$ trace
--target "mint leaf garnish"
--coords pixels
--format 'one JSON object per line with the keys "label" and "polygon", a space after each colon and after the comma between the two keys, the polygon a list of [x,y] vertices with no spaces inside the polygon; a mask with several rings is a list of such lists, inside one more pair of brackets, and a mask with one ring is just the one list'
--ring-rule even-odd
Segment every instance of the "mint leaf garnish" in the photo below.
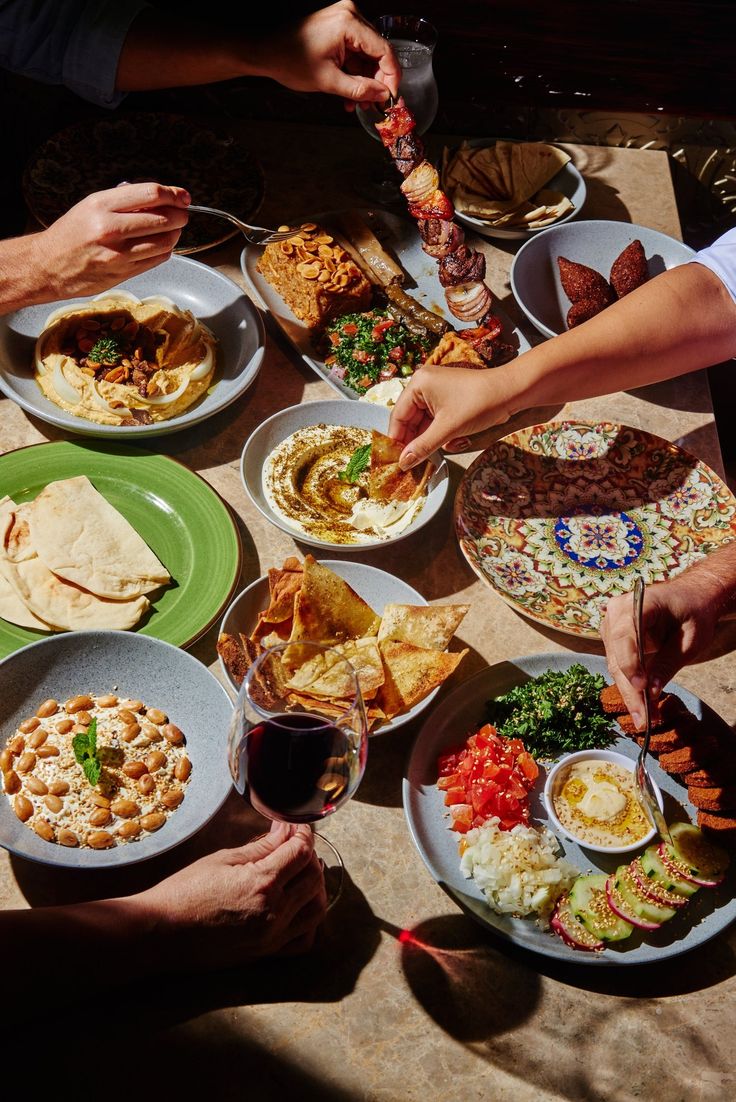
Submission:
{"label": "mint leaf garnish", "polygon": [[366,468],[370,462],[371,448],[371,443],[356,448],[348,462],[347,467],[337,475],[340,480],[347,483],[356,483],[360,475]]}
{"label": "mint leaf garnish", "polygon": [[72,744],[76,760],[81,766],[89,783],[94,786],[98,783],[102,766],[97,753],[97,721],[95,716],[92,720],[86,733],[81,732],[74,736]]}

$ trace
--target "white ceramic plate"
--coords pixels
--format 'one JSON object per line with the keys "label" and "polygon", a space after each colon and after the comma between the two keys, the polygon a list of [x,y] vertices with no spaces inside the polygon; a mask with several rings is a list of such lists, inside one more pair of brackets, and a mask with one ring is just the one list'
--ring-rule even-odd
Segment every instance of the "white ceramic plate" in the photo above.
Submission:
{"label": "white ceramic plate", "polygon": [[390,539],[351,544],[339,544],[320,540],[295,528],[274,512],[265,496],[262,481],[263,470],[267,458],[274,448],[298,429],[319,424],[352,426],[378,430],[387,434],[390,415],[388,410],[368,403],[348,404],[338,399],[305,403],[287,408],[271,416],[254,431],[246,442],[241,458],[241,478],[252,501],[266,519],[301,543],[327,550],[357,553],[395,543],[412,535],[434,518],[445,500],[449,486],[448,464],[437,452],[430,458],[436,468],[429,480],[427,495],[422,508],[408,528]]}
{"label": "white ceramic plate", "polygon": [[[67,303],[55,302],[23,309],[0,319],[0,389],[30,414],[59,428],[82,435],[115,438],[136,438],[169,434],[206,420],[238,399],[254,381],[260,368],[265,348],[263,322],[257,309],[237,285],[217,270],[189,258],[174,255],[162,265],[118,285],[140,298],[155,295],[167,296],[181,308],[189,310],[211,329],[217,339],[217,360],[213,384],[195,404],[169,420],[149,425],[123,426],[102,425],[71,415],[45,397],[33,377],[33,357],[35,342],[51,312]],[[89,301],[77,297],[68,302]]]}
{"label": "white ceramic plate", "polygon": [[[573,209],[552,224],[556,227],[580,216],[587,194],[587,188],[583,177],[572,161],[568,161],[544,187],[561,193],[573,203]],[[543,233],[550,227],[542,227],[535,229],[516,227],[512,228],[496,227],[481,219],[455,211],[455,218],[460,224],[484,237],[511,240],[527,239]],[[482,148],[495,145],[497,140],[477,139],[468,143],[475,148]]]}
{"label": "white ceramic plate", "polygon": [[[386,604],[405,604],[425,606],[429,604],[420,593],[396,576],[379,569],[357,562],[320,559],[320,563],[345,580],[370,606],[377,614],[382,615]],[[250,634],[256,625],[259,613],[269,606],[268,576],[264,576],[254,581],[236,597],[227,610],[223,618],[220,631],[231,635]],[[374,734],[388,733],[411,721],[429,706],[440,690],[441,686],[432,691],[426,698],[409,711],[380,726]],[[234,693],[238,693],[238,687],[220,657],[220,667]]]}
{"label": "white ceramic plate", "polygon": [[[423,252],[416,224],[408,218],[403,219],[383,210],[361,210],[360,214],[370,226],[388,252],[393,254],[416,286],[405,284],[405,290],[425,308],[439,315],[455,326],[456,322],[447,309],[444,293],[437,274],[437,261]],[[246,246],[241,255],[241,270],[250,292],[269,314],[308,366],[331,385],[343,397],[358,399],[359,395],[331,374],[330,370],[315,352],[307,329],[285,304],[282,298],[258,272],[257,264],[263,250],[259,247]],[[499,306],[495,296],[491,310],[504,327],[500,338],[514,347],[519,354],[530,348],[530,343]],[[299,222],[310,220],[329,227],[330,213],[300,218]]]}
{"label": "white ceramic plate", "polygon": [[20,649],[0,663],[0,678],[3,688],[3,716],[0,726],[0,747],[14,734],[17,724],[30,716],[42,701],[51,698],[62,701],[81,693],[100,694],[114,692],[121,698],[139,699],[164,711],[185,734],[187,753],[193,766],[184,801],[158,832],[144,835],[140,840],[100,851],[87,848],[69,848],[43,840],[17,818],[7,796],[0,792],[0,844],[19,856],[50,865],[85,869],[118,867],[142,861],[167,851],[195,833],[216,813],[228,795],[231,785],[226,750],[232,704],[226,690],[205,666],[182,649],[154,638],[121,631],[86,631],[58,635]]}
{"label": "white ceramic plate", "polygon": [[[438,755],[462,743],[483,721],[486,701],[549,669],[564,670],[577,662],[610,681],[604,658],[582,654],[544,653],[501,662],[471,677],[447,695],[424,724],[414,744],[403,778],[403,802],[413,841],[433,877],[464,911],[503,939],[546,956],[574,963],[601,967],[653,963],[693,949],[727,928],[736,917],[735,868],[718,889],[700,889],[680,914],[656,931],[638,932],[598,953],[572,950],[556,935],[540,929],[533,920],[496,914],[488,905],[474,881],[462,876],[457,846],[459,835],[449,829],[443,794],[436,787]],[[664,797],[665,818],[670,822],[695,818],[695,811],[687,799],[687,790],[652,759],[649,768]],[[610,872],[633,855],[606,856],[582,849],[566,838],[560,838],[564,856],[582,871]],[[542,768],[530,802],[532,821],[549,825],[542,798],[545,777]],[[669,686],[695,715],[701,717],[706,706],[692,694],[674,684]],[[639,751],[633,740],[621,737],[615,742],[615,749],[633,760]]]}
{"label": "white ceramic plate", "polygon": [[571,304],[561,285],[557,260],[559,256],[592,267],[608,280],[613,262],[635,238],[641,241],[648,263],[650,277],[686,262],[695,255],[693,250],[681,242],[658,231],[630,223],[607,220],[587,220],[552,226],[521,246],[512,263],[510,281],[515,299],[531,323],[546,337],[558,335],[567,329],[566,318]]}

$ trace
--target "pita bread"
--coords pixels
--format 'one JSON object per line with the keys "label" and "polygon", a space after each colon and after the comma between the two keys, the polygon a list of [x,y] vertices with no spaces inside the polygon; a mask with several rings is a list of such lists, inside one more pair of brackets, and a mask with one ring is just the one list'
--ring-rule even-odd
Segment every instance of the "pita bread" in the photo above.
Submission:
{"label": "pita bread", "polygon": [[[341,578],[315,560],[310,554],[305,557],[302,584],[295,601],[293,627],[289,642],[296,645],[302,640],[317,641],[326,645],[333,645],[347,640],[376,636],[381,619],[360,596]],[[297,646],[290,646],[283,652],[283,663],[291,670],[297,668],[304,659]]]}
{"label": "pita bread", "polygon": [[100,597],[117,600],[138,597],[170,581],[170,575],[145,542],[123,516],[98,492],[85,475],[50,483],[34,500],[28,514],[31,542],[39,558],[54,574]]}
{"label": "pita bread", "polygon": [[19,626],[39,631],[54,631],[53,626],[46,623],[31,612],[0,571],[0,617]]}
{"label": "pita bread", "polygon": [[387,604],[384,609],[378,636],[379,644],[385,640],[409,643],[429,649],[444,651],[448,645],[460,623],[469,610],[470,605],[424,606],[415,606],[396,604]]}
{"label": "pita bread", "polygon": [[428,479],[433,466],[428,462],[403,472],[399,465],[399,458],[403,450],[403,445],[374,429],[372,435],[369,481],[369,499],[377,501],[410,501],[424,493]]}
{"label": "pita bread", "polygon": [[101,598],[77,586],[66,582],[50,571],[37,557],[14,563],[3,556],[0,560],[0,571],[20,599],[33,614],[55,628],[64,630],[113,629],[125,630],[134,626],[151,605],[145,596],[116,601]]}
{"label": "pita bread", "polygon": [[385,681],[377,701],[383,708],[388,719],[412,708],[452,674],[463,657],[468,653],[468,649],[455,653],[450,653],[418,647],[410,643],[385,640],[379,644],[384,663]]}

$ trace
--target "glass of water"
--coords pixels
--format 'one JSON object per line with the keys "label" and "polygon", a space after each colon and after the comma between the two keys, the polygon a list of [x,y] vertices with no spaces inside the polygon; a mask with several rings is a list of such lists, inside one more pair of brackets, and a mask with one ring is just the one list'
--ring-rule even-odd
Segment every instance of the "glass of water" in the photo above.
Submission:
{"label": "glass of water", "polygon": [[[433,55],[438,36],[435,27],[424,18],[407,15],[381,15],[375,24],[382,36],[390,41],[402,69],[402,76],[399,92],[416,121],[416,134],[423,134],[433,122],[438,109],[438,91],[433,69]],[[356,183],[356,190],[366,198],[379,202],[393,202],[399,197],[397,173],[387,151],[382,173],[374,178],[362,179]],[[356,113],[362,126],[370,136],[380,142],[380,137],[374,126],[384,117],[382,111],[373,104],[366,108],[357,107]]]}

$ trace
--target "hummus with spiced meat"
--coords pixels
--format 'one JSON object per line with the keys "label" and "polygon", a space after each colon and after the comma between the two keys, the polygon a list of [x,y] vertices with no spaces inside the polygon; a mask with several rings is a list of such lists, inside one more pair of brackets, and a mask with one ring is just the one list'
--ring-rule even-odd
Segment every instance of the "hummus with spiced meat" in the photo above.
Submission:
{"label": "hummus with spiced meat", "polygon": [[52,312],[35,346],[35,379],[47,398],[71,414],[105,425],[149,424],[169,419],[185,410],[209,389],[215,369],[215,337],[188,311],[183,311],[167,298],[152,297],[142,300],[120,291]]}

